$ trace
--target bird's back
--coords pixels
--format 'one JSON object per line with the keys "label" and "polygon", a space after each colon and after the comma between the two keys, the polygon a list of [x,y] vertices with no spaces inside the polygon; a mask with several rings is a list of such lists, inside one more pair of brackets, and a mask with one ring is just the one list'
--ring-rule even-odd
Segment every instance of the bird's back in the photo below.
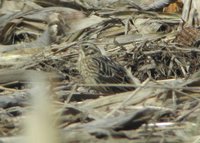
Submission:
{"label": "bird's back", "polygon": [[[128,84],[132,83],[132,81],[128,76],[126,71],[124,67],[118,64],[109,58],[105,56],[101,55],[90,55],[92,56],[87,56],[79,60],[79,71],[83,78],[86,84]],[[134,88],[119,86],[95,86],[97,87],[93,87],[93,88],[102,92],[121,92],[133,89]]]}

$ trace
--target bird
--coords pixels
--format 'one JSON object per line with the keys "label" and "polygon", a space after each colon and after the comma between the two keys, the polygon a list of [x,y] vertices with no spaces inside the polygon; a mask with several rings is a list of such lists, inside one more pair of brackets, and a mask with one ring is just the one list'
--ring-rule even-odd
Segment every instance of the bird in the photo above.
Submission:
{"label": "bird", "polygon": [[133,83],[132,79],[129,77],[127,73],[125,68],[119,64],[108,57],[102,54],[101,50],[94,44],[85,44],[85,43],[80,46],[80,49],[78,61],[78,70],[83,79],[85,83],[86,84],[95,85],[97,86],[91,86],[90,88],[94,90],[99,91],[102,93],[116,93],[128,91],[134,89],[133,87],[117,86],[98,86],[98,84],[129,84]]}

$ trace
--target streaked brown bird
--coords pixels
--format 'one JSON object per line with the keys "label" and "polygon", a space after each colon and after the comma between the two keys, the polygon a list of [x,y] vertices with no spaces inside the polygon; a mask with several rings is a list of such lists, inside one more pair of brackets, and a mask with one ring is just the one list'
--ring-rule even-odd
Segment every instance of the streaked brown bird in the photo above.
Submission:
{"label": "streaked brown bird", "polygon": [[90,84],[98,86],[93,86],[90,88],[105,93],[111,93],[122,92],[135,89],[133,87],[113,86],[99,86],[96,84],[122,84],[133,83],[131,79],[132,78],[129,78],[126,71],[124,67],[118,64],[109,58],[103,55],[102,54],[99,48],[92,44],[84,44],[80,47],[80,51],[78,63],[78,69],[86,84]]}

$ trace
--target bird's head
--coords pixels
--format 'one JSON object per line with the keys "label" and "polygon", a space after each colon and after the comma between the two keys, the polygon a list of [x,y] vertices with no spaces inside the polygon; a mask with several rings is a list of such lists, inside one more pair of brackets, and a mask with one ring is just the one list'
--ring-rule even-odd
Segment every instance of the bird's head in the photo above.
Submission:
{"label": "bird's head", "polygon": [[80,50],[80,56],[85,57],[89,56],[102,55],[102,54],[99,48],[97,47],[96,46],[96,45],[89,43],[85,43],[81,45]]}

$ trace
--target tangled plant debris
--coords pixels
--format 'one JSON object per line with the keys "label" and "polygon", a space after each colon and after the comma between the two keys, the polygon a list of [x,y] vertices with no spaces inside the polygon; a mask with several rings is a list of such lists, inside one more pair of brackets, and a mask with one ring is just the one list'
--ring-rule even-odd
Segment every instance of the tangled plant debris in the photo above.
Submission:
{"label": "tangled plant debris", "polygon": [[[200,74],[200,31],[199,27],[200,13],[198,6],[200,6],[200,0],[140,0],[109,0],[105,1],[87,0],[32,0],[28,1],[18,0],[0,1],[0,74],[0,142],[24,141],[24,131],[29,132],[22,119],[28,120],[31,125],[31,120],[28,116],[35,107],[39,112],[34,112],[34,117],[43,117],[44,122],[51,124],[51,129],[44,129],[45,133],[41,140],[49,136],[55,137],[56,142],[166,142],[170,143],[181,142],[199,142],[199,121],[200,112],[199,108]],[[37,93],[41,96],[45,96],[49,98],[41,98],[37,97],[42,112],[39,111],[36,103],[32,101]],[[33,131],[42,130],[39,124]],[[45,99],[49,99],[49,103],[41,101]],[[44,114],[48,114],[49,118],[45,119]],[[52,111],[47,110],[51,105]],[[43,108],[40,103],[45,103]],[[37,89],[32,88],[33,84]]]}

